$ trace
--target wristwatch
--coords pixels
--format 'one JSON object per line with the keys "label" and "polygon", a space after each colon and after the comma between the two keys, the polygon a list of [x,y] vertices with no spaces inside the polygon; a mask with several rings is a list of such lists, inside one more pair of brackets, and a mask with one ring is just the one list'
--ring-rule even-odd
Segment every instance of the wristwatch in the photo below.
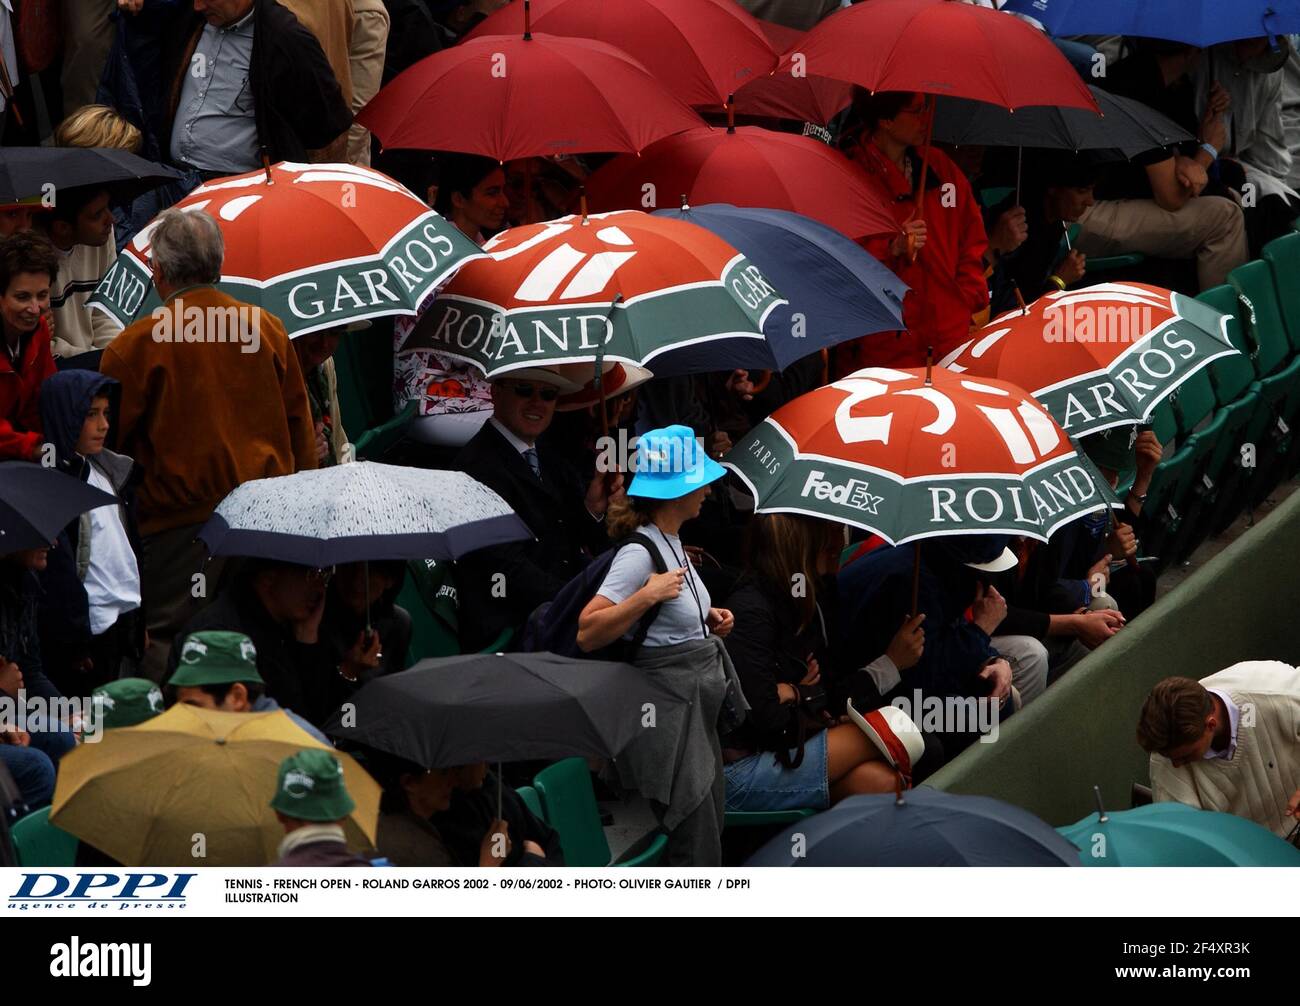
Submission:
{"label": "wristwatch", "polygon": [[1127,495],[1140,503],[1145,503],[1149,494],[1138,494],[1130,489]]}

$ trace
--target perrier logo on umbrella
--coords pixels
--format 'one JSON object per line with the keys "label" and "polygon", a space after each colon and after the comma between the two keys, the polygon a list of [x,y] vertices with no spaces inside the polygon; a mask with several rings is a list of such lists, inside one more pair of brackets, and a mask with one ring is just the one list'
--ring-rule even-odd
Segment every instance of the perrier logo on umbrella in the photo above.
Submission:
{"label": "perrier logo on umbrella", "polygon": [[867,529],[895,544],[946,534],[992,533],[1024,535],[1045,541],[1062,524],[1117,503],[1111,489],[1043,408],[1022,390],[1001,380],[967,378],[938,369],[927,382],[925,371],[867,368],[788,403],[739,441],[723,462],[742,478],[756,498],[758,512],[795,512],[832,519]]}
{"label": "perrier logo on umbrella", "polygon": [[631,210],[562,219],[505,231],[483,247],[489,257],[467,264],[439,295],[401,349],[429,348],[472,363],[491,376],[538,364],[581,363],[596,356],[655,369],[655,360],[665,354],[726,339],[763,339],[763,323],[772,310],[785,302],[754,263],[709,231],[684,222]]}

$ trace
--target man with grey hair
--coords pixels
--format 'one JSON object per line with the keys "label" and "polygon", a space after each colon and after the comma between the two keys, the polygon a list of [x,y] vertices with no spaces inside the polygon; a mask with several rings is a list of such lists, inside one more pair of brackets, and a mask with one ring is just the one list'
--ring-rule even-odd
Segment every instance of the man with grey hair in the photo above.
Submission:
{"label": "man with grey hair", "polygon": [[215,595],[222,561],[203,562],[205,551],[194,538],[217,504],[241,482],[317,467],[313,424],[301,368],[282,323],[274,316],[217,290],[224,253],[221,229],[210,215],[172,208],[161,214],[151,236],[153,277],[162,305],[124,330],[105,350],[100,369],[121,383],[119,448],[134,457],[143,475],[137,494],[142,592],[150,639],[141,673],[160,682],[174,633]]}

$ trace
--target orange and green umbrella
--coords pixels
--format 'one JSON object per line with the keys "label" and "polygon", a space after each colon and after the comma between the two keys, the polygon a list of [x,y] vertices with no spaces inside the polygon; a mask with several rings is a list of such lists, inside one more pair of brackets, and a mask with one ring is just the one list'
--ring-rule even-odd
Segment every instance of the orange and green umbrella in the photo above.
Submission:
{"label": "orange and green umbrella", "polygon": [[950,534],[1011,534],[1046,541],[1053,531],[1074,519],[1118,504],[1110,487],[1049,414],[1023,390],[1000,379],[975,379],[936,368],[928,379],[925,369],[866,368],[791,401],[738,441],[724,461],[749,487],[759,512],[799,513],[855,525],[896,544]]}
{"label": "orange and green umbrella", "polygon": [[998,378],[1029,390],[1072,438],[1119,426],[1147,422],[1157,405],[1197,372],[1222,357],[1238,352],[1227,336],[1227,316],[1193,298],[1153,286],[1125,281],[1048,294],[1025,308],[1000,315],[940,362],[951,371],[979,379]]}
{"label": "orange and green umbrella", "polygon": [[[399,183],[376,170],[345,164],[303,164],[282,162],[262,170],[214,180],[198,187],[175,206],[184,211],[209,213],[222,229],[226,250],[219,287],[236,299],[259,307],[280,319],[291,337],[379,316],[416,314],[421,301],[463,263],[480,255],[476,244]],[[127,326],[161,305],[151,279],[150,225],[138,232],[103,278],[88,303]]]}
{"label": "orange and green umbrella", "polygon": [[718,236],[691,223],[633,211],[567,217],[503,231],[483,247],[488,257],[468,263],[437,296],[402,349],[427,348],[476,365],[491,379],[524,368],[605,361],[645,367],[658,376],[723,369],[767,346],[762,323],[784,300],[753,262]]}

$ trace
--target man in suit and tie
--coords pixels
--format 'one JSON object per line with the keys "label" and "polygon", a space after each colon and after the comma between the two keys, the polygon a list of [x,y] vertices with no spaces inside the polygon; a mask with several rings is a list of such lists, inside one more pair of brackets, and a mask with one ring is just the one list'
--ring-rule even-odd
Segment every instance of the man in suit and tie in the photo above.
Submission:
{"label": "man in suit and tie", "polygon": [[603,521],[610,498],[622,493],[622,476],[598,471],[589,480],[558,455],[538,446],[538,439],[553,421],[558,395],[576,388],[561,376],[542,368],[517,371],[492,382],[493,415],[457,456],[456,466],[495,491],[516,511],[536,537],[533,541],[496,546],[474,552],[460,561],[456,570],[460,588],[460,632],[462,648],[467,652],[481,649],[498,637],[505,628],[521,626],[537,605],[549,600],[596,554],[610,544]]}

